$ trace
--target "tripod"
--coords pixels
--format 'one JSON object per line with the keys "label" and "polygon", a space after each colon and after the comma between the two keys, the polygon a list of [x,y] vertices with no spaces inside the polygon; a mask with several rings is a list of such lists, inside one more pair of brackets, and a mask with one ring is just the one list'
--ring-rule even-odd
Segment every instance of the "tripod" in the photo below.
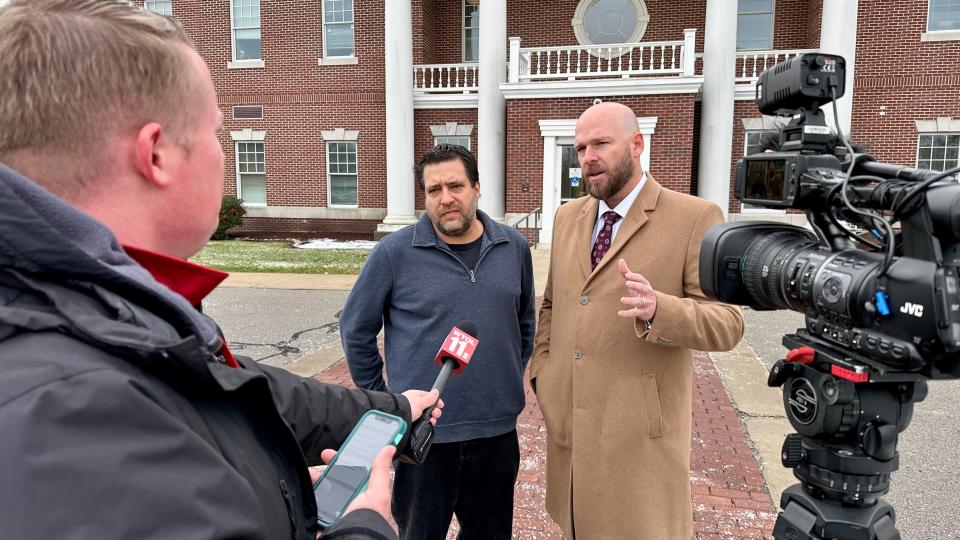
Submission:
{"label": "tripod", "polygon": [[924,400],[927,393],[926,381],[918,374],[886,373],[883,367],[860,357],[855,358],[802,330],[784,337],[783,343],[792,352],[775,364],[768,378],[769,387],[782,387],[786,415],[797,432],[786,436],[781,455],[783,466],[792,468],[800,483],[785,489],[780,502],[781,511],[776,521],[773,534],[776,539],[900,540],[893,507],[879,498],[889,491],[890,476],[898,467],[897,438],[912,420],[913,403]]}

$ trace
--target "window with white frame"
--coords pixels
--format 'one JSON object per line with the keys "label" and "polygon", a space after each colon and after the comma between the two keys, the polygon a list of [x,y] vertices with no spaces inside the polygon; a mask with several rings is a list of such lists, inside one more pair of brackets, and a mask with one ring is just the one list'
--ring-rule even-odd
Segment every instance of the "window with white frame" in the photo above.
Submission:
{"label": "window with white frame", "polygon": [[960,133],[920,133],[918,138],[917,167],[927,169],[942,171],[957,167],[960,163]]}
{"label": "window with white frame", "polygon": [[928,9],[927,32],[946,31],[960,31],[960,0],[929,0]]}
{"label": "window with white frame", "polygon": [[774,0],[738,0],[738,7],[736,49],[743,50],[772,49],[772,44],[774,12]]}
{"label": "window with white frame", "polygon": [[351,57],[355,55],[354,42],[354,13],[353,0],[323,0],[324,40],[324,56],[328,58],[333,57]]}
{"label": "window with white frame", "polygon": [[461,146],[470,151],[471,136],[447,135],[435,137],[435,146],[443,144],[456,145]]}
{"label": "window with white frame", "polygon": [[580,45],[596,45],[639,42],[646,30],[650,17],[644,0],[580,0],[573,17],[572,22],[575,35]]}
{"label": "window with white frame", "polygon": [[236,148],[238,193],[239,197],[246,205],[266,205],[265,146],[263,141],[236,141]]}
{"label": "window with white frame", "polygon": [[262,60],[261,39],[260,0],[231,0],[232,8],[233,48],[233,60]]}
{"label": "window with white frame", "polygon": [[774,134],[778,133],[778,130],[770,130],[760,129],[758,130],[745,130],[744,153],[745,156],[761,152],[760,143],[766,133]]}
{"label": "window with white frame", "polygon": [[144,5],[145,9],[155,13],[171,17],[173,16],[172,7],[172,0],[145,0]]}
{"label": "window with white frame", "polygon": [[330,206],[358,206],[357,141],[341,140],[340,141],[327,141],[327,161],[329,196]]}
{"label": "window with white frame", "polygon": [[480,15],[479,8],[480,0],[463,0],[463,37],[462,41],[463,45],[462,50],[463,62],[477,62],[479,59],[479,37]]}

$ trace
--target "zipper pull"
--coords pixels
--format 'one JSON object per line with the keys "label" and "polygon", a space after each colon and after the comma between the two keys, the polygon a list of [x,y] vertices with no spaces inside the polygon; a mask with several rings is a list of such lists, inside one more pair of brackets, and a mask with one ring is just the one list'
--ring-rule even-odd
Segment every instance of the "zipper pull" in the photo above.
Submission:
{"label": "zipper pull", "polygon": [[475,275],[475,271],[471,269],[469,272],[470,274],[471,282],[474,283],[476,282]]}

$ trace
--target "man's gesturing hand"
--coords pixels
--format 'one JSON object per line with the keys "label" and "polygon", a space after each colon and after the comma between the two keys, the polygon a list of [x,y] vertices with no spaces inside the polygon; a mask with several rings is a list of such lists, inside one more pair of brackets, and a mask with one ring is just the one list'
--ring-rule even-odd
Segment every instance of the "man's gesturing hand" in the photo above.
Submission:
{"label": "man's gesturing hand", "polygon": [[430,420],[431,424],[435,425],[437,420],[441,415],[441,410],[443,407],[443,401],[439,399],[439,392],[436,388],[428,392],[419,390],[409,390],[402,393],[407,399],[411,408],[411,417],[414,422],[421,416],[424,410],[436,403],[436,407],[432,410]]}
{"label": "man's gesturing hand", "polygon": [[621,257],[618,261],[619,272],[624,276],[628,296],[624,296],[619,300],[628,308],[617,312],[620,317],[631,318],[636,317],[645,321],[652,320],[656,312],[657,302],[655,291],[647,280],[641,275],[630,271],[625,260]]}

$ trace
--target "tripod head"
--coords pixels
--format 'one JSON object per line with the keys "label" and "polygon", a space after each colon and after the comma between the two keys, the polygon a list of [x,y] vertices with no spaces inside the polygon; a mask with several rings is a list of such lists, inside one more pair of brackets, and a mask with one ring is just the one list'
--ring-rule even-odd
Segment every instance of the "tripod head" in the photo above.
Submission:
{"label": "tripod head", "polygon": [[899,539],[894,524],[894,509],[878,498],[888,492],[891,474],[900,466],[896,447],[899,433],[906,429],[912,419],[913,405],[927,396],[927,382],[919,375],[887,372],[882,365],[838,349],[804,330],[784,337],[783,342],[791,352],[773,366],[768,379],[768,386],[782,387],[786,415],[797,433],[786,436],[781,455],[783,465],[793,470],[800,483],[784,492],[780,505],[784,510],[774,529],[775,538]]}

